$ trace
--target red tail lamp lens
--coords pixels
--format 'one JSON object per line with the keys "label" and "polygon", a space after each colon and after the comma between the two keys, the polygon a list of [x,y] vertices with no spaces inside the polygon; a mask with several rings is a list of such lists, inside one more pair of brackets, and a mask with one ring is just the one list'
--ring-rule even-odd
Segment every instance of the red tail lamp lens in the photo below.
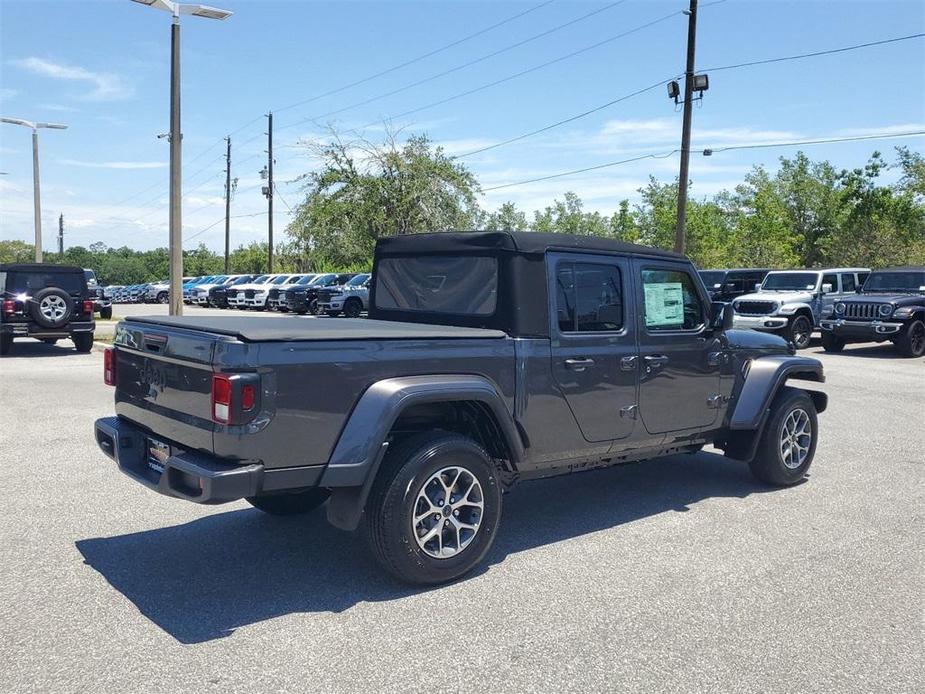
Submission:
{"label": "red tail lamp lens", "polygon": [[214,374],[212,382],[212,417],[214,421],[227,424],[230,420],[232,393],[232,383],[228,377],[220,374]]}
{"label": "red tail lamp lens", "polygon": [[105,385],[116,386],[116,359],[115,350],[112,348],[106,348],[104,352],[104,381]]}
{"label": "red tail lamp lens", "polygon": [[256,390],[254,386],[249,384],[243,386],[241,392],[241,406],[243,411],[249,411],[253,409],[255,402],[256,394]]}
{"label": "red tail lamp lens", "polygon": [[8,315],[12,315],[15,310],[15,304],[13,300],[4,300],[2,303],[2,310],[3,314]]}
{"label": "red tail lamp lens", "polygon": [[83,303],[83,313],[92,315],[94,306],[93,301],[85,300]]}

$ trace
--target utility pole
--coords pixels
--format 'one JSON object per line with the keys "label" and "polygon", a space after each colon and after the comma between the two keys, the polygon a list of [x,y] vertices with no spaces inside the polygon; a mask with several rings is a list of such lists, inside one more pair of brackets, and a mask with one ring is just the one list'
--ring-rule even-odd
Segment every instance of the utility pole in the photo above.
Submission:
{"label": "utility pole", "polygon": [[169,315],[183,315],[182,279],[183,273],[181,195],[181,180],[182,144],[180,102],[180,34],[179,11],[175,10],[171,27],[170,111],[170,127],[169,144],[170,148],[169,211]]}
{"label": "utility pole", "polygon": [[231,141],[230,136],[225,138],[227,146],[226,157],[225,216],[225,253],[224,270],[225,274],[229,274],[230,238],[230,207],[231,185]]}
{"label": "utility pole", "polygon": [[64,249],[64,219],[63,214],[60,214],[59,219],[58,242],[58,253],[61,259],[63,259]]}
{"label": "utility pole", "polygon": [[273,167],[273,115],[271,111],[267,116],[268,118],[268,184],[267,188],[268,208],[268,273],[273,273],[273,268],[274,242],[273,237],[273,202],[274,190]]}
{"label": "utility pole", "polygon": [[687,191],[689,179],[689,156],[691,132],[692,108],[692,101],[694,86],[695,52],[697,8],[697,0],[690,0],[690,5],[687,13],[689,18],[683,108],[683,119],[678,198],[677,219],[675,234],[674,251],[678,253],[684,253],[685,239]]}

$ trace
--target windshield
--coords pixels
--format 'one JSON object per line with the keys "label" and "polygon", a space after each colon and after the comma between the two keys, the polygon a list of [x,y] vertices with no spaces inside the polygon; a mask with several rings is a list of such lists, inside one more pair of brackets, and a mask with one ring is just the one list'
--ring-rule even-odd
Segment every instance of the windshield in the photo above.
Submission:
{"label": "windshield", "polygon": [[322,274],[315,277],[306,283],[315,286],[325,286],[329,284],[336,279],[337,276],[333,274]]}
{"label": "windshield", "polygon": [[262,275],[253,279],[250,283],[253,284],[258,285],[267,283],[270,279],[270,275]]}
{"label": "windshield", "polygon": [[904,291],[925,291],[925,271],[906,271],[902,272],[872,272],[863,287],[863,292]]}
{"label": "windshield", "polygon": [[811,290],[815,289],[819,274],[811,272],[784,272],[780,273],[771,273],[767,275],[761,287],[763,291],[784,291]]}
{"label": "windshield", "polygon": [[237,278],[232,282],[232,286],[247,283],[252,281],[251,276],[243,276],[238,278]]}
{"label": "windshield", "polygon": [[726,273],[721,271],[702,271],[699,273],[707,288],[715,288],[719,285],[721,285],[724,280]]}
{"label": "windshield", "polygon": [[346,282],[345,286],[358,286],[364,284],[369,278],[369,274],[363,274],[359,275]]}
{"label": "windshield", "polygon": [[275,277],[269,281],[270,284],[279,285],[287,282],[291,276],[282,275]]}

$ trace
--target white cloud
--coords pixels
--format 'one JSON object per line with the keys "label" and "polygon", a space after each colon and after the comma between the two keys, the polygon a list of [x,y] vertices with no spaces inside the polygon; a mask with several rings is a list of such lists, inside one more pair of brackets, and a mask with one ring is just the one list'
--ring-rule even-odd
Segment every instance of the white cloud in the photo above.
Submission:
{"label": "white cloud", "polygon": [[125,82],[123,78],[112,73],[104,72],[94,72],[82,67],[59,63],[33,56],[27,58],[10,61],[15,65],[27,71],[54,79],[69,81],[87,82],[93,85],[93,90],[84,95],[84,99],[96,101],[109,101],[127,98],[133,95],[135,89]]}
{"label": "white cloud", "polygon": [[59,162],[65,165],[89,168],[114,169],[121,170],[148,169],[167,168],[167,162],[88,162],[70,159],[63,159]]}

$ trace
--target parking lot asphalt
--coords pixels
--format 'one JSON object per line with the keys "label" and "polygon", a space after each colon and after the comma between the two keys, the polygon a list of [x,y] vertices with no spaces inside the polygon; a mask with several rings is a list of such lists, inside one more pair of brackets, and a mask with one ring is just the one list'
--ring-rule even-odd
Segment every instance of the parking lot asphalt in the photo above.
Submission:
{"label": "parking lot asphalt", "polygon": [[486,567],[466,581],[423,591],[395,584],[374,565],[359,536],[329,528],[321,513],[293,519],[270,518],[242,503],[205,508],[159,496],[122,476],[93,443],[93,420],[112,413],[112,391],[101,383],[101,354],[76,354],[64,340],[57,347],[23,341],[0,364],[0,493],[5,510],[0,516],[0,692],[414,692],[627,691],[650,692],[913,692],[924,682],[925,448],[923,360],[899,359],[888,346],[854,346],[837,355],[807,350],[825,363],[830,407],[821,417],[821,439],[809,480],[793,488],[773,491],[753,481],[746,468],[711,451],[519,485],[506,497],[503,522]]}

